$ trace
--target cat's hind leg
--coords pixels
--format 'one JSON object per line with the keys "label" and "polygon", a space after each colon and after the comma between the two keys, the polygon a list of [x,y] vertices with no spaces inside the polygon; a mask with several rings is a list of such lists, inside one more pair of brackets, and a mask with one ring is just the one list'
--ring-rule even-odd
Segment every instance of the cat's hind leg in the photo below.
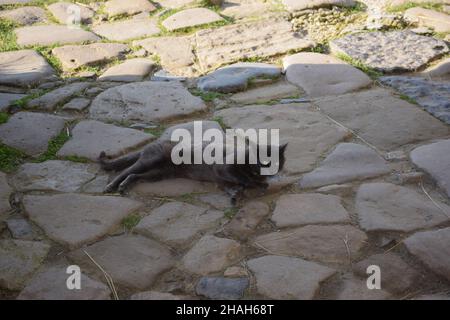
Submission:
{"label": "cat's hind leg", "polygon": [[117,189],[117,188],[122,182],[124,180],[130,175],[133,174],[137,174],[142,173],[145,169],[145,167],[138,161],[135,163],[130,167],[124,170],[107,185],[104,191],[106,193],[110,193]]}
{"label": "cat's hind leg", "polygon": [[154,169],[147,172],[139,174],[131,174],[126,177],[126,179],[121,182],[118,188],[119,193],[124,193],[125,191],[130,185],[138,180],[155,181],[160,180],[164,177],[164,173],[160,171],[162,170],[156,169]]}
{"label": "cat's hind leg", "polygon": [[103,169],[108,171],[112,170],[116,170],[116,171],[124,169],[134,164],[138,160],[140,156],[140,152],[136,152],[125,155],[116,159],[108,159],[105,152],[103,151],[99,154],[98,160],[102,168]]}

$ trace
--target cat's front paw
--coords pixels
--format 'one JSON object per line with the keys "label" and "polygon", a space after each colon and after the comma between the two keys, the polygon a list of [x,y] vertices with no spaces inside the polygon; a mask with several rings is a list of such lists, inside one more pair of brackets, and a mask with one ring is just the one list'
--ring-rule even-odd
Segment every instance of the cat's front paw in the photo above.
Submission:
{"label": "cat's front paw", "polygon": [[104,188],[103,193],[113,193],[115,189],[115,186],[111,184],[109,184]]}

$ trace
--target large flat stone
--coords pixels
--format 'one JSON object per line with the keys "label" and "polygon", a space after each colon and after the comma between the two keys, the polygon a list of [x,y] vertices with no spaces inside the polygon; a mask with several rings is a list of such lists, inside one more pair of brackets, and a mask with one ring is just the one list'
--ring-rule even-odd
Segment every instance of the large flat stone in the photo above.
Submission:
{"label": "large flat stone", "polygon": [[235,21],[244,20],[250,20],[254,18],[262,18],[266,17],[275,16],[272,3],[269,3],[263,0],[224,0],[221,7],[222,9],[221,14],[222,14],[228,17],[232,17]]}
{"label": "large flat stone", "polygon": [[170,16],[163,21],[162,24],[167,30],[172,31],[212,23],[221,21],[225,21],[222,17],[215,12],[206,8],[192,8],[190,9],[182,10]]}
{"label": "large flat stone", "polygon": [[71,248],[94,242],[117,227],[126,216],[140,208],[141,203],[130,199],[120,197],[108,196],[96,196],[67,193],[68,194],[46,195],[29,195],[25,196],[23,201],[26,213],[30,218],[34,222],[42,228],[51,239]]}
{"label": "large flat stone", "polygon": [[142,290],[152,285],[157,279],[159,275],[172,267],[175,262],[170,252],[167,248],[152,240],[141,236],[123,235],[124,236],[111,237],[90,246],[84,249],[80,249],[69,254],[70,258],[74,260],[84,270],[98,278],[103,279],[103,274],[84,252],[85,251],[110,275],[116,284],[131,288],[136,288]]}
{"label": "large flat stone", "polygon": [[95,119],[106,121],[159,121],[177,117],[187,116],[193,113],[206,110],[206,106],[201,98],[193,96],[183,85],[175,81],[167,82],[158,82],[146,81],[148,82],[133,83],[111,88],[98,95],[93,101],[90,108],[90,116]]}
{"label": "large flat stone", "polygon": [[428,112],[430,113],[439,119],[450,124],[450,82],[431,80],[426,78],[399,76],[389,76],[387,77],[381,77],[380,80],[383,84],[386,84],[394,88],[415,101]]}
{"label": "large flat stone", "polygon": [[129,0],[125,1],[121,0],[110,0],[105,3],[104,11],[109,17],[120,15],[131,15],[136,14],[142,12],[150,12],[156,10],[156,8],[150,1],[146,0]]}
{"label": "large flat stone", "polygon": [[189,250],[182,260],[182,264],[185,269],[192,273],[203,275],[220,271],[233,264],[239,260],[241,252],[241,248],[239,243],[233,240],[223,238],[219,238],[211,235],[205,235]]}
{"label": "large flat stone", "polygon": [[[61,1],[48,5],[47,8],[56,19],[59,23],[68,25],[75,24],[86,23],[90,23],[95,13],[93,10],[85,6],[78,5],[71,2],[67,2]],[[74,19],[80,19],[78,21]]]}
{"label": "large flat stone", "polygon": [[64,104],[62,108],[63,110],[76,111],[80,112],[87,108],[92,100],[85,98],[73,98],[68,102]]}
{"label": "large flat stone", "polygon": [[24,191],[40,190],[45,191],[76,192],[80,190],[82,186],[95,178],[99,170],[99,167],[91,164],[77,163],[69,161],[49,160],[42,163],[27,163],[22,165],[12,179],[12,183],[17,190]]}
{"label": "large flat stone", "polygon": [[332,195],[325,195],[314,193],[310,193],[308,194],[292,194],[282,195],[277,201],[271,220],[273,220],[278,227],[286,227],[295,226],[318,223],[344,223],[349,222],[349,216],[347,210],[342,206],[340,197]]}
{"label": "large flat stone", "polygon": [[66,273],[67,267],[61,266],[52,266],[44,268],[38,272],[21,292],[17,298],[20,300],[106,300],[110,299],[110,290],[106,285],[98,281],[91,279],[82,272],[81,275],[81,289],[71,290],[67,288],[66,282],[70,274]]}
{"label": "large flat stone", "polygon": [[23,288],[26,283],[32,276],[39,267],[49,252],[50,246],[42,242],[27,241],[19,240],[0,240],[0,287],[12,290],[19,290]]}
{"label": "large flat stone", "polygon": [[375,89],[358,93],[348,94],[336,97],[322,98],[315,101],[322,111],[335,120],[356,132],[364,139],[381,150],[390,151],[407,144],[434,139],[448,135],[450,132],[449,128],[439,121],[415,106],[405,101],[394,97],[387,90],[379,89]]}
{"label": "large flat stone", "polygon": [[261,294],[269,298],[274,299],[308,300],[313,299],[322,282],[334,274],[335,270],[318,264],[301,259],[289,257],[271,255],[249,260],[247,264],[250,270],[255,274],[257,290]]}
{"label": "large flat stone", "polygon": [[224,230],[225,234],[229,234],[238,239],[243,240],[247,239],[253,232],[254,234],[256,228],[269,213],[270,209],[266,203],[259,201],[250,201],[243,206],[236,214],[229,223],[225,226]]}
{"label": "large flat stone", "polygon": [[419,147],[413,150],[410,155],[411,159],[414,164],[428,173],[447,194],[450,198],[450,140],[443,140],[437,142]]}
{"label": "large flat stone", "polygon": [[392,31],[390,32],[375,32],[355,34],[348,35],[330,42],[330,48],[333,53],[342,53],[347,55],[354,59],[359,60],[368,66],[380,71],[385,72],[415,71],[432,60],[450,51],[444,41],[429,37],[418,35],[409,31]]}
{"label": "large flat stone", "polygon": [[36,46],[34,45],[48,46],[56,44],[80,43],[88,41],[96,41],[100,38],[91,32],[83,30],[84,29],[71,28],[67,26],[59,25],[40,25],[38,26],[28,26],[15,29],[15,33],[17,38],[17,43],[22,46]]}
{"label": "large flat stone", "polygon": [[9,185],[7,181],[7,175],[2,172],[0,172],[0,220],[2,220],[2,216],[11,210],[10,201],[9,203],[10,196],[13,190],[12,189]]}
{"label": "large flat stone", "polygon": [[37,98],[32,100],[27,104],[29,107],[42,109],[47,110],[53,110],[58,106],[66,102],[73,96],[80,93],[89,87],[91,83],[83,82],[75,82],[56,89],[45,94]]}
{"label": "large flat stone", "polygon": [[411,21],[427,27],[432,28],[436,32],[441,32],[443,33],[450,32],[450,15],[440,12],[423,8],[418,7],[414,7],[409,9],[405,11],[404,16],[407,19]]}
{"label": "large flat stone", "polygon": [[350,65],[334,57],[318,53],[299,53],[294,55],[288,56],[283,59],[283,65],[286,75],[288,81],[304,89],[307,94],[312,97],[344,94],[350,92],[369,86],[372,82],[370,78],[361,71]]}
{"label": "large flat stone", "polygon": [[38,84],[55,75],[55,72],[43,57],[33,50],[18,50],[20,51],[4,52],[0,53],[0,84],[4,85],[21,86],[33,86]]}
{"label": "large flat stone", "polygon": [[240,24],[223,27],[219,29],[213,29],[201,30],[196,33],[197,53],[200,65],[203,71],[214,69],[222,65],[234,62],[246,58],[276,56],[294,50],[300,50],[312,47],[314,43],[308,39],[302,37],[298,34],[292,31],[292,26],[288,21],[280,20],[265,20],[252,23]]}
{"label": "large flat stone", "polygon": [[418,258],[434,272],[449,280],[450,280],[450,246],[448,245],[450,242],[450,228],[439,229],[439,230],[420,232],[413,235],[406,239],[404,243],[407,248],[412,254]]}
{"label": "large flat stone", "polygon": [[223,217],[223,212],[217,210],[213,210],[181,202],[169,202],[151,211],[149,215],[143,218],[135,228],[136,232],[161,240],[163,242],[179,247],[187,244],[196,237],[214,228],[219,226],[220,222]]}
{"label": "large flat stone", "polygon": [[240,104],[252,104],[267,103],[271,101],[278,100],[284,98],[294,98],[299,96],[303,92],[299,88],[285,81],[278,81],[276,83],[260,87],[253,88],[246,91],[234,94],[229,98],[233,101]]}
{"label": "large flat stone", "polygon": [[195,71],[194,63],[196,58],[193,52],[193,36],[185,36],[181,37],[155,37],[132,42],[134,46],[141,46],[147,50],[148,52],[156,55],[160,58],[162,66],[168,71],[176,75],[181,75],[188,76],[192,75]]}
{"label": "large flat stone", "polygon": [[65,123],[64,119],[62,117],[46,114],[27,112],[19,112],[10,117],[7,123],[0,126],[0,140],[5,144],[20,150],[29,155],[37,155],[47,150],[49,140],[58,135],[64,127]]}
{"label": "large flat stone", "polygon": [[215,116],[220,117],[228,127],[247,129],[254,128],[280,129],[280,143],[289,142],[288,146],[286,150],[286,161],[284,170],[289,174],[293,174],[300,173],[311,170],[320,156],[349,134],[345,129],[337,126],[325,117],[319,113],[311,110],[309,104],[285,104],[269,106],[259,105],[237,108],[232,108],[221,110],[215,113]]}
{"label": "large flat stone", "polygon": [[70,45],[56,48],[52,50],[52,54],[56,56],[60,61],[64,70],[69,70],[78,68],[82,66],[91,65],[107,61],[116,58],[121,57],[124,53],[128,51],[128,47],[126,45],[117,43],[93,43],[95,44],[81,45]]}
{"label": "large flat stone", "polygon": [[34,7],[30,6],[28,7],[22,7],[10,10],[5,10],[0,13],[0,17],[6,19],[11,20],[20,25],[30,25],[36,23],[45,23],[47,20],[47,18],[45,10],[39,7]]}
{"label": "large flat stone", "polygon": [[98,157],[101,151],[105,151],[107,155],[114,157],[121,155],[132,149],[137,148],[152,140],[153,136],[134,129],[125,128],[92,120],[86,120],[77,124],[72,131],[72,138],[57,152],[58,156],[76,156],[88,158],[95,161]]}
{"label": "large flat stone", "polygon": [[156,65],[152,60],[144,58],[137,58],[133,59],[130,59],[120,64],[113,66],[104,72],[99,78],[100,81],[107,81],[130,82],[135,82],[142,81],[145,77],[149,75]]}
{"label": "large flat stone", "polygon": [[282,0],[282,2],[289,12],[294,12],[309,9],[324,7],[338,6],[347,7],[351,7],[355,5],[355,1],[349,0],[293,0]]}
{"label": "large flat stone", "polygon": [[[400,186],[387,183],[368,183],[360,186],[357,192],[355,206],[358,214],[361,227],[365,230],[370,231],[394,231],[409,232],[419,229],[433,227],[450,219],[430,200],[426,196],[411,189]],[[450,207],[440,204],[443,209],[450,213]]]}
{"label": "large flat stone", "polygon": [[330,225],[328,226],[311,225],[286,231],[274,232],[259,236],[253,242],[256,247],[263,248],[275,254],[298,256],[310,260],[331,263],[347,263],[356,258],[367,239],[365,233],[349,225]]}
{"label": "large flat stone", "polygon": [[340,143],[333,152],[328,155],[318,168],[304,175],[298,184],[303,188],[312,188],[326,185],[343,183],[349,181],[366,179],[389,173],[390,169],[386,161],[378,155],[375,151],[368,147],[363,145],[352,143]]}
{"label": "large flat stone", "polygon": [[278,78],[281,74],[281,70],[278,66],[264,63],[252,63],[244,62],[230,65],[219,69],[205,76],[201,77],[198,81],[197,87],[204,91],[214,91],[224,93],[243,91],[246,89],[250,80],[260,78]]}
{"label": "large flat stone", "polygon": [[400,294],[411,291],[416,287],[421,275],[418,271],[410,266],[398,256],[390,251],[386,253],[378,254],[373,255],[354,265],[353,269],[355,273],[363,279],[367,279],[368,275],[367,272],[367,268],[372,265],[380,266],[381,274],[381,288],[393,293]]}
{"label": "large flat stone", "polygon": [[92,31],[101,36],[110,40],[117,41],[124,41],[132,39],[155,35],[159,33],[160,30],[155,20],[147,19],[129,19],[131,20],[126,20],[115,22],[98,24],[92,27]]}

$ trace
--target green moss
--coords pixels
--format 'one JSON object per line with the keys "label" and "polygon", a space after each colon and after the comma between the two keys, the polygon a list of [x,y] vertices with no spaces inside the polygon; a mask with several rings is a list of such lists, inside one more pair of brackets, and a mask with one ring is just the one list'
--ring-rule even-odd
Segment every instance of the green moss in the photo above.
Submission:
{"label": "green moss", "polygon": [[362,62],[358,60],[352,58],[345,54],[340,53],[342,54],[337,54],[337,57],[345,62],[349,63],[350,64],[359,69],[365,73],[370,77],[373,79],[377,79],[379,77],[383,75],[384,74],[366,65]]}
{"label": "green moss", "polygon": [[208,6],[202,6],[217,12],[223,19],[223,20],[215,22],[200,25],[178,29],[173,31],[170,31],[165,28],[162,23],[164,20],[180,11],[184,10],[183,8],[175,9],[170,9],[163,12],[158,18],[158,26],[161,31],[159,36],[176,35],[185,35],[194,33],[199,30],[204,29],[213,28],[227,25],[233,23],[234,20],[230,17],[226,16],[220,14],[220,8],[212,5]]}
{"label": "green moss", "polygon": [[38,98],[46,93],[50,91],[51,90],[39,90],[22,98],[15,101],[11,104],[12,107],[25,108],[26,108],[28,102],[34,99]]}
{"label": "green moss", "polygon": [[140,221],[141,220],[141,216],[137,214],[131,214],[122,220],[122,226],[129,230],[133,229]]}
{"label": "green moss", "polygon": [[404,94],[399,93],[399,94],[396,95],[401,99],[406,101],[412,104],[416,104],[417,106],[417,101],[412,98]]}
{"label": "green moss", "polygon": [[393,12],[391,13],[399,12],[403,12],[411,8],[416,7],[420,7],[424,8],[438,11],[442,11],[443,5],[443,4],[434,3],[430,2],[419,3],[415,2],[412,1],[398,6],[392,6],[387,9],[388,12]]}
{"label": "green moss", "polygon": [[0,171],[2,171],[8,173],[13,171],[20,165],[24,162],[24,160],[27,156],[22,152],[16,149],[10,147],[3,144],[0,144]]}
{"label": "green moss", "polygon": [[15,26],[16,28],[16,24],[12,21],[0,18],[0,52],[16,50],[20,49],[19,48],[16,42],[16,37],[14,31]]}
{"label": "green moss", "polygon": [[195,198],[195,194],[191,193],[187,193],[189,194],[184,194],[180,196],[178,200],[181,200],[179,201],[192,204],[194,203],[196,199]]}
{"label": "green moss", "polygon": [[73,155],[69,155],[71,156],[66,156],[61,159],[74,162],[83,163],[88,163],[90,160],[86,158]]}
{"label": "green moss", "polygon": [[6,123],[7,122],[9,118],[9,114],[5,112],[0,112],[0,124]]}
{"label": "green moss", "polygon": [[231,219],[235,216],[239,209],[234,207],[230,208],[228,208],[224,210],[224,215],[227,219]]}
{"label": "green moss", "polygon": [[156,137],[160,137],[166,129],[166,127],[162,125],[157,126],[159,127],[152,128],[148,128],[144,129],[144,132],[151,134]]}
{"label": "green moss", "polygon": [[62,69],[62,65],[60,61],[54,56],[53,56],[51,52],[57,45],[52,45],[54,46],[34,46],[33,49],[40,53],[48,62],[55,70],[59,75],[63,72]]}
{"label": "green moss", "polygon": [[321,53],[326,54],[328,51],[328,44],[326,43],[318,43],[316,46],[311,49],[311,52],[317,53]]}
{"label": "green moss", "polygon": [[59,134],[55,137],[49,141],[47,151],[39,156],[35,161],[36,162],[43,162],[49,160],[57,159],[56,155],[59,150],[70,138],[70,136],[67,129],[63,129],[60,134]]}
{"label": "green moss", "polygon": [[228,127],[224,122],[223,118],[219,116],[216,116],[212,118],[212,121],[216,121],[224,130],[228,128]]}
{"label": "green moss", "polygon": [[221,98],[225,96],[225,94],[217,92],[209,91],[204,91],[197,89],[191,89],[190,91],[194,96],[198,96],[202,98],[204,101],[209,102],[210,102],[218,98]]}

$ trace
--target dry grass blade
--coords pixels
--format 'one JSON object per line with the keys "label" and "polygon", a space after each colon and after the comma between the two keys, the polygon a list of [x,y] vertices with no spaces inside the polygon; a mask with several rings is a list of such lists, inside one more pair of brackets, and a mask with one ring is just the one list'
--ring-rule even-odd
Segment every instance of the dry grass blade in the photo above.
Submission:
{"label": "dry grass blade", "polygon": [[342,239],[346,247],[347,254],[349,259],[350,265],[351,267],[352,263],[351,254],[350,249],[348,244],[349,240],[348,237],[348,233],[347,235],[346,233],[345,238]]}
{"label": "dry grass blade", "polygon": [[434,200],[426,190],[424,187],[422,182],[420,182],[420,186],[425,195],[430,199],[435,206],[441,210],[444,215],[448,218],[450,218],[450,215]]}
{"label": "dry grass blade", "polygon": [[83,251],[88,257],[99,269],[103,274],[113,294],[115,300],[119,300],[119,298],[112,278],[96,261],[95,261],[89,253],[84,250]]}
{"label": "dry grass blade", "polygon": [[336,120],[332,118],[322,111],[319,106],[314,105],[315,108],[323,115],[328,119],[337,125],[347,130],[348,131],[365,144],[376,152],[383,158],[385,158],[385,154],[379,150],[373,145],[367,141],[359,135],[353,130],[344,125]]}

